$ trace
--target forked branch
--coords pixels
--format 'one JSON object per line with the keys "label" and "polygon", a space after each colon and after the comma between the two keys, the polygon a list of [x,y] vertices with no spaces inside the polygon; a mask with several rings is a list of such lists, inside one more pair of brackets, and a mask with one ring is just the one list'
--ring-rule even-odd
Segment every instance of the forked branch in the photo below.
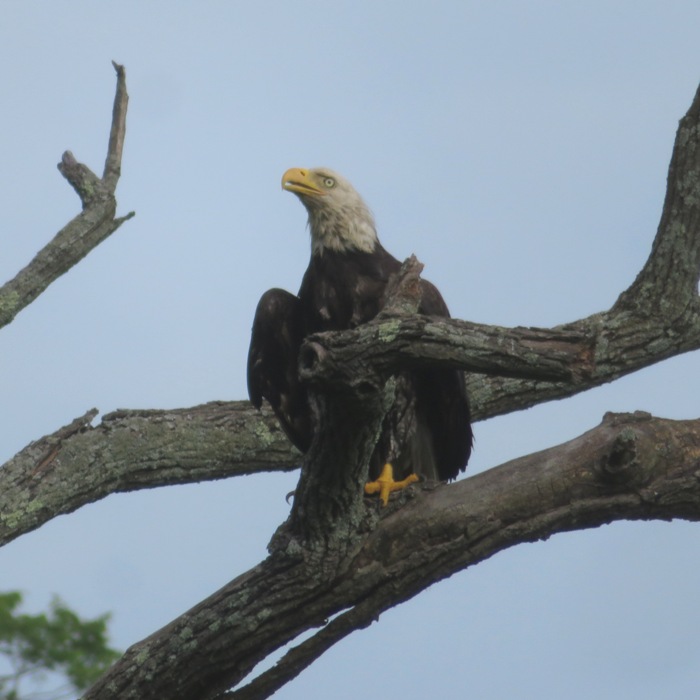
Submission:
{"label": "forked branch", "polygon": [[[173,700],[220,698],[267,698],[338,640],[378,618],[384,611],[420,593],[432,584],[514,545],[546,538],[558,532],[594,527],[618,520],[683,519],[700,520],[700,483],[697,473],[697,456],[700,449],[700,421],[668,421],[641,414],[608,415],[600,426],[568,443],[508,463],[452,485],[414,492],[414,499],[400,508],[378,510],[380,521],[332,577],[318,578],[302,550],[276,550],[265,560],[162,629],[128,650],[122,660],[86,694],[84,700],[123,700],[167,697]],[[317,628],[316,634],[289,651],[276,666],[238,690],[226,695],[226,689],[243,680],[260,660],[304,631]]]}
{"label": "forked branch", "polygon": [[83,211],[70,222],[11,280],[0,287],[0,327],[9,324],[21,310],[34,301],[49,285],[66,272],[121,226],[123,222],[134,216],[133,211],[123,217],[115,218],[116,206],[115,192],[119,177],[126,124],[126,113],[128,101],[124,67],[113,63],[117,74],[117,84],[106,164],[103,178],[99,178],[86,166],[76,161],[70,151],[65,151],[57,168],[73,187],[81,199]]}

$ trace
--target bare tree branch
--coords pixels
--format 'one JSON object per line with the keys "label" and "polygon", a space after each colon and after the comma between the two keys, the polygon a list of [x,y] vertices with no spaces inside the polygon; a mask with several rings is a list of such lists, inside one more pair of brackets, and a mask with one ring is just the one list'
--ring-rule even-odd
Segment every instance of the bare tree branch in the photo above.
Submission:
{"label": "bare tree branch", "polygon": [[58,166],[60,171],[77,192],[83,205],[83,211],[68,224],[11,280],[0,287],[0,327],[9,324],[20,311],[36,299],[49,285],[66,272],[121,226],[123,222],[135,215],[131,212],[122,218],[115,218],[116,206],[115,191],[119,177],[128,97],[126,90],[124,67],[114,64],[117,74],[117,86],[110,139],[104,178],[100,179],[86,166],[77,162],[69,151],[65,152]]}
{"label": "bare tree branch", "polygon": [[53,434],[32,443],[0,468],[0,546],[36,528],[57,515],[71,512],[84,505],[98,500],[112,493],[220,478],[259,471],[290,470],[298,466],[301,457],[291,447],[270,411],[256,412],[245,402],[231,403],[215,402],[188,409],[165,411],[119,411],[106,415],[98,426],[91,428],[90,423],[97,413],[94,409]]}
{"label": "bare tree branch", "polygon": [[128,95],[126,89],[125,70],[123,66],[111,61],[118,75],[117,86],[113,109],[113,113],[107,155],[102,179],[105,185],[111,192],[115,192],[121,171],[121,162],[126,130],[126,118],[128,103]]}
{"label": "bare tree branch", "polygon": [[[85,696],[85,700],[168,698],[175,700],[215,698],[245,677],[260,660],[307,629],[320,628],[316,635],[288,653],[277,666],[231,697],[266,698],[339,639],[440,580],[517,544],[543,539],[559,532],[594,527],[617,520],[700,519],[700,482],[696,460],[700,451],[700,421],[668,421],[641,414],[607,416],[601,425],[571,442],[513,461],[450,486],[413,491],[415,497],[406,505],[377,511],[381,520],[373,530],[360,535],[359,543],[333,577],[318,576],[315,559],[299,547],[273,551],[266,560],[130,650]],[[328,619],[341,611],[346,611],[329,624]]]}
{"label": "bare tree branch", "polygon": [[636,310],[640,315],[652,313],[687,323],[697,324],[698,304],[698,281],[700,277],[700,234],[698,230],[700,215],[700,86],[687,113],[680,121],[677,132],[667,179],[667,188],[662,214],[650,257],[633,284],[621,295],[616,304],[616,308]]}
{"label": "bare tree branch", "polygon": [[[579,322],[560,326],[558,330],[575,331],[588,328],[597,329],[594,359],[602,383],[623,375],[628,346],[632,348],[637,369],[672,356],[698,348],[699,329],[698,284],[700,273],[700,109],[700,86],[688,111],[679,123],[667,180],[667,189],[661,218],[649,258],[633,284],[620,295],[610,312],[592,316]],[[477,415],[483,410],[495,415],[531,406],[542,401],[561,398],[571,394],[566,385],[505,377],[491,378],[476,375],[467,378],[469,394]],[[611,342],[616,346],[614,352],[606,352]]]}

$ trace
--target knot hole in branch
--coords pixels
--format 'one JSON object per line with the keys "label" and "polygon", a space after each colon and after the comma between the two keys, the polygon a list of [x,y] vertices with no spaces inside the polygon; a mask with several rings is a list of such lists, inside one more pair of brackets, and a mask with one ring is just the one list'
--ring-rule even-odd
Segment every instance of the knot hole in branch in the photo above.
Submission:
{"label": "knot hole in branch", "polygon": [[635,431],[630,428],[624,428],[614,441],[609,451],[599,462],[598,471],[601,480],[614,484],[629,484],[639,473],[639,465],[637,445],[638,437]]}

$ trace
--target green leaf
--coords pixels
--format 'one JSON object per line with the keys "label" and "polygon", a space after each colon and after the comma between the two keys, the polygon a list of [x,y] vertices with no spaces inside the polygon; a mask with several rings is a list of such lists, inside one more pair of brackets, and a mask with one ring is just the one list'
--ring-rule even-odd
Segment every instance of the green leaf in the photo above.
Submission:
{"label": "green leaf", "polygon": [[35,685],[45,680],[45,671],[62,674],[77,692],[86,689],[103,674],[110,665],[120,657],[121,653],[109,647],[107,626],[110,616],[106,614],[91,620],[83,620],[56,596],[52,601],[48,612],[35,615],[20,614],[18,610],[22,602],[22,595],[18,591],[0,593],[0,655],[4,656],[12,669],[12,673],[0,677],[0,700],[20,700],[19,687],[21,681],[30,680]]}

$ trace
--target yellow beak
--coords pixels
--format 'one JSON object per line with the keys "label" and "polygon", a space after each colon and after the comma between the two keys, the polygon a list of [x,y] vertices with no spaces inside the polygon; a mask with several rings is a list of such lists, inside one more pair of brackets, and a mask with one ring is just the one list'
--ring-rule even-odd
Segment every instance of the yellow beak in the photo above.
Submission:
{"label": "yellow beak", "polygon": [[322,196],[326,194],[314,181],[314,176],[309,170],[300,168],[291,168],[284,173],[281,184],[283,189],[299,194],[306,195]]}

